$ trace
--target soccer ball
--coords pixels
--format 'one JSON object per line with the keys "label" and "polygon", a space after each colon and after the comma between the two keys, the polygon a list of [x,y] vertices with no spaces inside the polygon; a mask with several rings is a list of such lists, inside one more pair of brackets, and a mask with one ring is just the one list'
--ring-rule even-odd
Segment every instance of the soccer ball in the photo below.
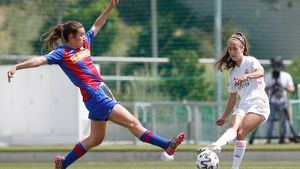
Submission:
{"label": "soccer ball", "polygon": [[219,167],[219,159],[217,155],[213,151],[209,150],[204,150],[206,151],[202,151],[197,157],[197,159],[196,164],[198,169],[218,169]]}

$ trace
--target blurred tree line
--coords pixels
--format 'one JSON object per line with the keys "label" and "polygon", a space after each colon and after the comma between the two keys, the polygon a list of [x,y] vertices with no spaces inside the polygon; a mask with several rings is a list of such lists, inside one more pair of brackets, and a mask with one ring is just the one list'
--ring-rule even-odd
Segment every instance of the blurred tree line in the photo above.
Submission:
{"label": "blurred tree line", "polygon": [[[141,100],[145,101],[152,100],[199,100],[206,101],[215,99],[215,85],[214,69],[212,65],[202,65],[198,63],[198,59],[202,57],[214,57],[214,26],[214,15],[208,15],[199,19],[196,12],[185,5],[183,0],[157,0],[158,32],[158,56],[170,58],[170,62],[166,64],[158,64],[158,75],[159,81],[138,81],[122,82],[122,92],[116,93],[118,100]],[[104,1],[94,0],[49,0],[45,1],[37,0],[2,0],[0,3],[1,14],[6,18],[0,25],[0,39],[5,39],[6,43],[0,48],[0,53],[4,54],[37,55],[41,54],[42,44],[38,38],[50,28],[60,22],[65,22],[69,20],[76,20],[81,22],[88,29],[97,17],[105,8],[108,4],[109,0]],[[92,54],[95,56],[117,56],[152,57],[151,38],[151,0],[121,0],[116,9],[112,12],[100,33],[95,37],[92,48]],[[123,65],[122,74],[127,75],[152,76],[149,65],[135,64]],[[223,20],[223,47],[225,47],[227,38],[232,32],[239,31],[245,31],[240,28],[230,21]],[[102,74],[113,74],[114,70],[112,65],[103,64],[101,67]],[[273,5],[277,1],[272,1],[262,0],[262,2]],[[223,74],[222,78],[226,83],[226,74]],[[110,81],[113,90],[116,84]],[[226,91],[226,85],[222,91]],[[224,98],[228,94],[224,92]]]}
{"label": "blurred tree line", "polygon": [[293,79],[293,81],[295,85],[295,90],[296,88],[295,92],[291,93],[291,98],[294,99],[299,99],[298,96],[298,94],[300,91],[298,91],[297,84],[300,84],[300,77],[299,73],[300,67],[300,56],[295,56],[292,61],[292,64],[290,65],[285,66],[286,68],[285,72],[286,71],[291,74],[291,75]]}

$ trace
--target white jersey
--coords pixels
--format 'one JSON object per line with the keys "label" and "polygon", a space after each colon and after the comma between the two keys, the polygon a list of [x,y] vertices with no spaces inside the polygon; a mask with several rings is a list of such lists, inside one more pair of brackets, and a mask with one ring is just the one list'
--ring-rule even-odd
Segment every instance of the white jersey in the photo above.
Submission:
{"label": "white jersey", "polygon": [[[279,98],[274,96],[275,95],[271,95],[272,91],[272,87],[275,83],[276,81],[272,76],[272,74],[268,74],[265,79],[266,86],[268,90],[268,93],[270,93],[270,102],[275,103],[287,103],[287,91],[285,90],[282,91],[283,96]],[[279,74],[279,78],[278,76],[277,83],[284,89],[285,89],[289,87],[294,87],[294,84],[292,78],[290,74],[284,71],[280,71]]]}
{"label": "white jersey", "polygon": [[237,107],[237,108],[233,114],[245,114],[250,112],[259,114],[264,115],[267,120],[268,117],[270,112],[269,109],[269,104],[268,97],[265,91],[265,84],[264,79],[263,77],[257,78],[249,78],[240,84],[235,83],[236,78],[242,76],[242,75],[251,73],[255,71],[259,68],[263,68],[262,66],[257,59],[251,56],[244,56],[242,61],[240,67],[235,66],[235,68],[231,70],[230,75],[228,79],[228,91],[231,93],[238,93],[239,97],[240,97],[240,101]]}

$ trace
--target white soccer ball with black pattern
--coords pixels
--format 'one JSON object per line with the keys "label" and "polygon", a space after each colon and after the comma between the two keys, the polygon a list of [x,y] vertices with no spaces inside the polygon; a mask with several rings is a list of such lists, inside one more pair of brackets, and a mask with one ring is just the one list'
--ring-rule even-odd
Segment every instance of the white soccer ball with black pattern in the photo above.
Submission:
{"label": "white soccer ball with black pattern", "polygon": [[214,152],[210,150],[204,150],[206,151],[202,151],[197,157],[197,159],[196,164],[198,169],[218,169],[219,167],[219,159],[215,152]]}

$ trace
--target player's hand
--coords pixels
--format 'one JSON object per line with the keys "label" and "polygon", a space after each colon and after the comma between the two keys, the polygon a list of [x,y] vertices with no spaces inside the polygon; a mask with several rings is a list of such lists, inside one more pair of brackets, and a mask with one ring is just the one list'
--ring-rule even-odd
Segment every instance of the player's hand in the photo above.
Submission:
{"label": "player's hand", "polygon": [[235,79],[235,85],[240,85],[249,78],[248,77],[245,73],[245,75],[240,76]]}
{"label": "player's hand", "polygon": [[119,2],[119,0],[111,0],[110,3],[114,8]]}
{"label": "player's hand", "polygon": [[223,126],[225,124],[226,120],[226,118],[225,117],[222,117],[218,118],[215,122],[215,124],[218,126]]}
{"label": "player's hand", "polygon": [[16,72],[16,67],[14,66],[10,68],[7,73],[8,81],[9,82],[11,82],[11,80]]}

